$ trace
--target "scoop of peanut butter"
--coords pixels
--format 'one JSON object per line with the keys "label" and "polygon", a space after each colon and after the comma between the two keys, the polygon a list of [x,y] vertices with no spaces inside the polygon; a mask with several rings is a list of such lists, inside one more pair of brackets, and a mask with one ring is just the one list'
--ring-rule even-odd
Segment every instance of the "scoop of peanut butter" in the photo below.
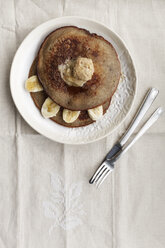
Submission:
{"label": "scoop of peanut butter", "polygon": [[88,58],[79,57],[75,60],[66,60],[64,64],[60,65],[59,66],[58,68],[60,72],[61,76],[66,83],[71,86],[82,87],[89,79],[90,81],[94,72],[94,66],[92,60]]}
{"label": "scoop of peanut butter", "polygon": [[79,79],[82,80],[86,81],[91,80],[92,76],[94,72],[94,68],[93,63],[91,59],[87,58],[78,57],[75,63],[74,70],[74,77]]}

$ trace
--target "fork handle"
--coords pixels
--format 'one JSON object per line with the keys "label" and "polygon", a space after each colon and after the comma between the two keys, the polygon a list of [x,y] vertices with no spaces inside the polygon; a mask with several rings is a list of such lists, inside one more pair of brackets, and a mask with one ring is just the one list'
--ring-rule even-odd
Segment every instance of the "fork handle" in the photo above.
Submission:
{"label": "fork handle", "polygon": [[151,88],[147,93],[143,101],[138,110],[138,111],[126,132],[119,141],[120,145],[123,146],[127,141],[132,134],[135,129],[138,125],[141,120],[151,105],[157,96],[159,92],[156,88]]}

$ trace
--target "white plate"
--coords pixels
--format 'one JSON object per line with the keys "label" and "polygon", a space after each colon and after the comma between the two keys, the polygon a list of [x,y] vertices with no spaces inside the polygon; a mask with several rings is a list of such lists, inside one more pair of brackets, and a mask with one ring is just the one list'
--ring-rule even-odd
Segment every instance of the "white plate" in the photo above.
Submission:
{"label": "white plate", "polygon": [[[64,17],[60,18],[54,19],[42,24],[33,30],[24,40],[17,51],[12,64],[10,76],[10,86],[13,99],[20,113],[27,123],[38,132],[51,139],[58,142],[70,144],[83,144],[92,142],[102,138],[109,134],[124,120],[132,105],[136,89],[136,75],[133,63],[130,55],[126,47],[119,37],[107,27],[104,25],[89,19],[77,17]],[[34,59],[43,40],[49,33],[57,28],[70,25],[75,25],[79,27],[84,28],[92,32],[99,34],[112,43],[117,52],[121,64],[121,68],[124,78],[119,84],[118,88],[113,97],[109,109],[102,119],[92,124],[85,127],[71,128],[64,127],[53,122],[53,121],[44,119],[34,104],[29,93],[25,91],[24,85],[28,75],[29,69]]]}

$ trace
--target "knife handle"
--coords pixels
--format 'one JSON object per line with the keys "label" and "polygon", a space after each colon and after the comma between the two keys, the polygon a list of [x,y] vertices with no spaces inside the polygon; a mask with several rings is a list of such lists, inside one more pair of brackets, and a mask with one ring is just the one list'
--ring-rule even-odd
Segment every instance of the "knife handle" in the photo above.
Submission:
{"label": "knife handle", "polygon": [[138,125],[141,120],[151,105],[157,96],[159,92],[156,88],[151,88],[147,93],[144,99],[131,123],[126,132],[119,141],[120,145],[123,146],[127,141],[132,134],[135,129]]}
{"label": "knife handle", "polygon": [[120,143],[116,143],[109,152],[106,157],[106,160],[109,160],[122,149],[122,147]]}

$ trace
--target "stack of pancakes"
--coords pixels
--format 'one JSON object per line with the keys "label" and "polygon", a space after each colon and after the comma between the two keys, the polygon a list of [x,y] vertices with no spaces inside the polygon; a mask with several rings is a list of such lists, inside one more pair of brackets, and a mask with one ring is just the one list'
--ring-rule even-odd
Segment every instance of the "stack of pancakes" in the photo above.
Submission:
{"label": "stack of pancakes", "polygon": [[[30,69],[29,76],[30,77],[36,74],[44,90],[39,92],[31,92],[31,95],[37,107],[41,110],[43,104],[46,98],[49,97],[60,106],[60,110],[55,117],[50,118],[54,121],[62,125],[69,127],[78,127],[88,125],[94,121],[89,116],[87,111],[101,105],[103,106],[103,112],[105,113],[109,106],[112,97],[117,88],[121,73],[119,60],[116,51],[110,43],[102,37],[91,33],[84,29],[72,26],[67,26],[55,30],[46,37],[39,50],[37,58],[34,61]],[[75,59],[79,57],[89,58],[93,60],[94,72],[91,80],[88,81],[81,87],[68,86],[64,81],[61,77],[58,66],[64,63],[68,59]],[[74,111],[81,111],[78,119],[71,123],[66,123],[63,119],[62,115],[63,109],[66,109]]]}

